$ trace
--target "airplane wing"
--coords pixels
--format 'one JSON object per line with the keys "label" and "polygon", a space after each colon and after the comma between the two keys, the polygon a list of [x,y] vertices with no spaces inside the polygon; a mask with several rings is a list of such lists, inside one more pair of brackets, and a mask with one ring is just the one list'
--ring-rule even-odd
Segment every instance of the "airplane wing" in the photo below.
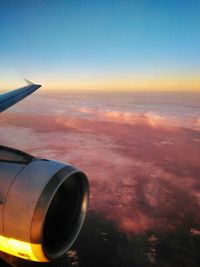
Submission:
{"label": "airplane wing", "polygon": [[26,97],[31,94],[39,88],[41,87],[41,85],[35,84],[27,80],[25,80],[28,85],[24,87],[2,94],[0,94],[0,112],[2,112],[18,102],[22,100]]}

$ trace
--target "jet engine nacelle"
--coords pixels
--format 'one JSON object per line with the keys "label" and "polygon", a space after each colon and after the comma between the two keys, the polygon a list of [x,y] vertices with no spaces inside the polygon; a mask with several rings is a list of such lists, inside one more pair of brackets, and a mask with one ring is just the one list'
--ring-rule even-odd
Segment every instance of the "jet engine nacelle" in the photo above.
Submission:
{"label": "jet engine nacelle", "polygon": [[55,161],[32,157],[32,156],[23,152],[9,148],[0,146],[0,250],[18,257],[30,260],[43,262],[53,260],[58,258],[65,254],[76,238],[82,226],[87,210],[89,195],[89,187],[87,178],[85,174],[72,166]]}

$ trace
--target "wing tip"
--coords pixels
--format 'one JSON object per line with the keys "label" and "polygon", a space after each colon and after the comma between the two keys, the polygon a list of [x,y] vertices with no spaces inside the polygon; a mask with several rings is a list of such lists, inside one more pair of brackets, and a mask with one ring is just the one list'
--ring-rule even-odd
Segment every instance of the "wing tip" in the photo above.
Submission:
{"label": "wing tip", "polygon": [[23,80],[28,84],[26,85],[32,85],[35,84],[30,81],[26,79]]}

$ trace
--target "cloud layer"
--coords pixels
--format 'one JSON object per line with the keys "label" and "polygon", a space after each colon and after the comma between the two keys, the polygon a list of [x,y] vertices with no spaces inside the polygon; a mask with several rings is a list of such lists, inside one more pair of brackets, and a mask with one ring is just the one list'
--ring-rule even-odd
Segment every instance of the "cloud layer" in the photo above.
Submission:
{"label": "cloud layer", "polygon": [[139,233],[152,230],[157,231],[172,231],[180,227],[186,229],[197,229],[200,222],[200,215],[199,211],[200,205],[200,144],[199,119],[192,118],[187,120],[187,127],[181,122],[185,120],[170,118],[158,113],[143,111],[145,112],[124,111],[122,102],[117,110],[106,109],[100,110],[98,104],[98,97],[90,96],[96,101],[91,108],[86,97],[65,95],[56,98],[49,96],[36,96],[24,102],[7,112],[0,114],[0,144],[20,149],[38,156],[70,162],[86,172],[90,180],[91,188],[90,212],[99,213],[107,219],[113,221],[120,230],[130,233]]}

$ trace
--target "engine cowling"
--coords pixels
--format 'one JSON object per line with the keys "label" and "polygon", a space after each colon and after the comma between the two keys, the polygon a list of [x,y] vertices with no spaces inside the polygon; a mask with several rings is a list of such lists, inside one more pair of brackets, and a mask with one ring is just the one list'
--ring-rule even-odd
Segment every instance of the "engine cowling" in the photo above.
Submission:
{"label": "engine cowling", "polygon": [[55,161],[32,157],[32,156],[20,151],[6,147],[0,146],[0,250],[18,257],[30,260],[43,262],[53,260],[63,256],[75,240],[78,235],[84,221],[86,215],[89,197],[89,187],[88,180],[85,174],[71,165]]}

